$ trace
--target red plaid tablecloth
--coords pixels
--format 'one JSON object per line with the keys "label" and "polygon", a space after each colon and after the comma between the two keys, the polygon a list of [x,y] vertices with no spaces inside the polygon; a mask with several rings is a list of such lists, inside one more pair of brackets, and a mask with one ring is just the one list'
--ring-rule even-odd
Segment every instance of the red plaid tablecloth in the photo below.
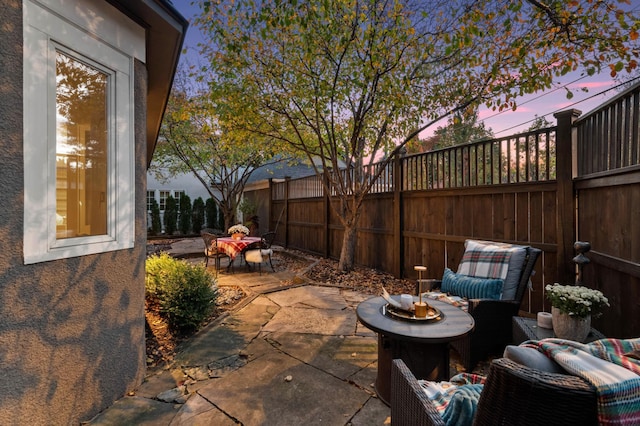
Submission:
{"label": "red plaid tablecloth", "polygon": [[218,250],[227,254],[230,258],[232,260],[250,245],[261,241],[261,237],[246,237],[240,240],[236,240],[230,237],[223,237],[217,239]]}

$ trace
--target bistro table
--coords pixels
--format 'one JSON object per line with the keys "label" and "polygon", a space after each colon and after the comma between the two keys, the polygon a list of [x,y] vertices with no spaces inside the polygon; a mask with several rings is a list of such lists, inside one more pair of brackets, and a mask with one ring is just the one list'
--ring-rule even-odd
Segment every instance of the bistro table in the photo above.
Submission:
{"label": "bistro table", "polygon": [[[387,309],[387,301],[381,297],[374,297],[360,303],[357,308],[357,317],[362,324],[378,334],[378,367],[375,387],[378,397],[389,406],[390,398],[391,367],[392,359],[401,358],[417,378],[436,381],[449,380],[449,343],[465,337],[473,331],[475,324],[473,317],[459,308],[440,301],[428,300],[428,304],[440,310],[442,314],[440,318],[435,320],[410,320],[400,319],[390,315]],[[391,296],[395,300],[400,300],[399,296]],[[419,300],[414,296],[414,301]]]}
{"label": "bistro table", "polygon": [[223,237],[217,238],[217,243],[218,251],[223,252],[229,256],[230,260],[229,265],[227,269],[229,269],[233,263],[236,257],[251,246],[251,245],[256,244],[263,240],[259,237],[250,237],[248,236],[242,239],[235,239],[231,237]]}

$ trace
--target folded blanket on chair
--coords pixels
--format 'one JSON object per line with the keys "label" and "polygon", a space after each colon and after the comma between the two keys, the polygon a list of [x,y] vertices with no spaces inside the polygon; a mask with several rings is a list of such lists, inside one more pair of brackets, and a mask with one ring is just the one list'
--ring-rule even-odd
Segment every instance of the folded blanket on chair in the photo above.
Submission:
{"label": "folded blanket on chair", "polygon": [[422,380],[418,381],[442,418],[447,426],[468,426],[472,425],[475,414],[478,401],[486,378],[477,374],[465,373],[461,373],[452,377],[450,381],[440,382],[434,382]]}
{"label": "folded blanket on chair", "polygon": [[474,419],[477,406],[483,386],[480,384],[470,384],[458,387],[452,396],[442,416],[443,420],[447,426],[465,426],[472,425]]}
{"label": "folded blanket on chair", "polygon": [[554,360],[570,373],[580,377],[592,384],[596,389],[598,400],[598,420],[601,425],[640,425],[640,360],[634,358],[633,354],[640,350],[640,338],[624,340],[618,339],[603,339],[587,344],[554,338],[537,341],[528,341],[521,345],[534,347]]}

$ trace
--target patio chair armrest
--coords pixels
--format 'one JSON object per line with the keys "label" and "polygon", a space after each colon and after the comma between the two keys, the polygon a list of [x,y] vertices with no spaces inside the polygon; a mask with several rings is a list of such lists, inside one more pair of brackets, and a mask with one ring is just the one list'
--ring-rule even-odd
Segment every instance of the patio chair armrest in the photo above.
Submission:
{"label": "patio chair armrest", "polygon": [[[442,279],[423,279],[422,292],[424,293],[430,291],[436,290],[441,288],[442,283]],[[415,294],[418,295],[420,290],[418,281],[416,279],[415,290]]]}
{"label": "patio chair armrest", "polygon": [[512,424],[529,425],[554,424],[558,422],[558,407],[562,407],[562,424],[583,425],[597,424],[597,401],[595,389],[580,377],[546,372],[524,366],[506,358],[500,358],[492,361],[478,406],[474,425]]}
{"label": "patio chair armrest", "polygon": [[444,426],[445,424],[441,417],[433,405],[429,400],[413,374],[401,359],[395,359],[392,361],[391,382],[391,417],[394,426],[421,426],[425,425]]}
{"label": "patio chair armrest", "polygon": [[519,309],[519,305],[516,301],[508,300],[482,299],[468,299],[469,307],[468,312],[476,316],[486,318],[503,318],[510,317],[517,314]]}

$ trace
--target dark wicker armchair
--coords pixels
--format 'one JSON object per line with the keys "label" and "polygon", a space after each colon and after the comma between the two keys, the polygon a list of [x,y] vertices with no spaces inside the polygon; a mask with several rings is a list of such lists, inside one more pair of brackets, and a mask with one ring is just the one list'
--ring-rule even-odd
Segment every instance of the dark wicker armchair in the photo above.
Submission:
{"label": "dark wicker armchair", "polygon": [[[569,375],[549,373],[527,367],[505,358],[499,358],[492,362],[477,408],[473,425],[597,425],[597,399],[595,389],[581,378]],[[391,377],[391,425],[404,426],[444,425],[444,422],[412,374],[402,360],[397,359],[393,361]]]}
{"label": "dark wicker armchair", "polygon": [[[490,355],[500,355],[508,344],[512,343],[512,317],[517,315],[531,276],[532,276],[536,262],[542,251],[531,247],[526,247],[526,254],[514,298],[506,300],[474,299],[469,300],[468,312],[472,315],[475,321],[475,328],[470,337],[451,343],[460,355],[463,364],[467,371],[471,371],[478,361],[485,359]],[[434,288],[440,288],[441,280],[429,280]]]}

